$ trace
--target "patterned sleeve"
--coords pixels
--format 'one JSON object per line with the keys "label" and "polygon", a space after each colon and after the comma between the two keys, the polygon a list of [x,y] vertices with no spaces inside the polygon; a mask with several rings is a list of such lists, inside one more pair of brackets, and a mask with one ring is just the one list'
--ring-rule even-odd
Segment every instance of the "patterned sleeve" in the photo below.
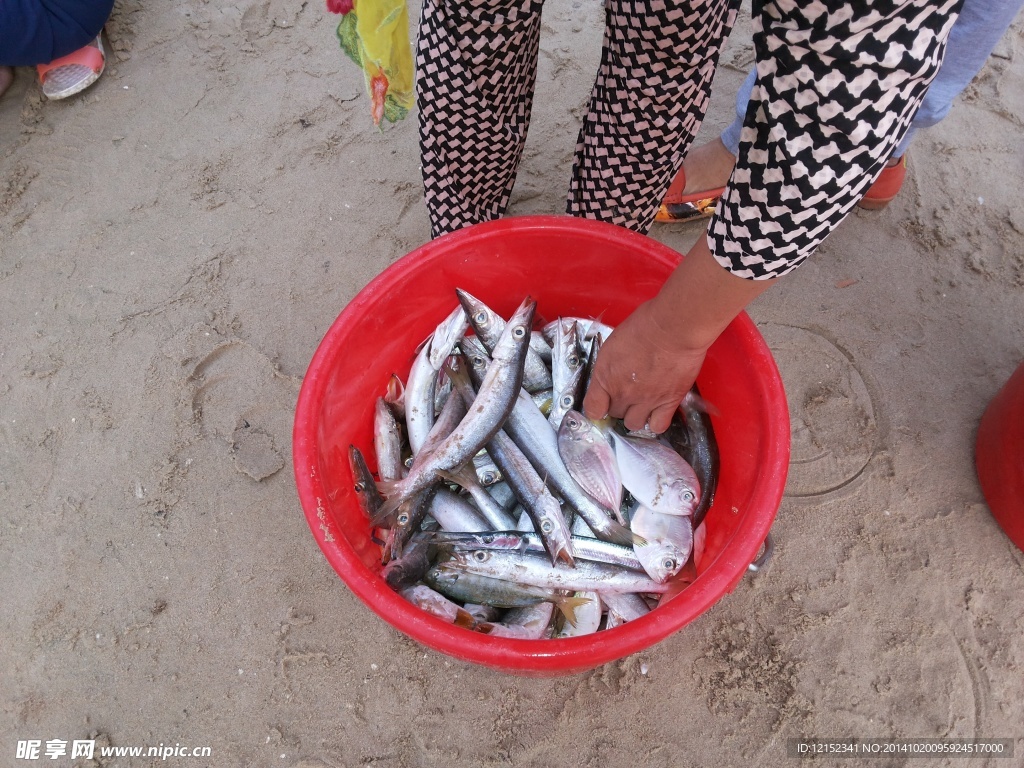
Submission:
{"label": "patterned sleeve", "polygon": [[802,263],[851,210],[881,170],[905,132],[942,60],[945,42],[963,0],[770,0],[753,4],[757,80],[745,115],[737,164],[708,230],[708,244],[717,261],[732,273],[748,279],[768,279],[784,275]]}

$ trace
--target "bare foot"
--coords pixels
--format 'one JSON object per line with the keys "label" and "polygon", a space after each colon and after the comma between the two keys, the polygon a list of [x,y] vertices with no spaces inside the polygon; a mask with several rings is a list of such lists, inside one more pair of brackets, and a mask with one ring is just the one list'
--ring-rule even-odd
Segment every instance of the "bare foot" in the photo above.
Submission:
{"label": "bare foot", "polygon": [[11,84],[14,76],[13,69],[8,66],[0,66],[0,95],[1,97]]}
{"label": "bare foot", "polygon": [[688,194],[717,189],[725,186],[737,160],[718,138],[717,138],[708,143],[690,150],[684,162],[686,184],[683,193]]}

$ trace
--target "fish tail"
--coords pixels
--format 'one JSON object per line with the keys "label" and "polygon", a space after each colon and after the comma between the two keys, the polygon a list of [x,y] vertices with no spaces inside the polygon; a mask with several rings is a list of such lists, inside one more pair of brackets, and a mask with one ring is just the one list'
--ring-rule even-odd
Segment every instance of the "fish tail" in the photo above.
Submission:
{"label": "fish tail", "polygon": [[575,611],[578,608],[590,602],[591,598],[586,596],[578,597],[565,596],[557,598],[553,601],[555,605],[565,618],[573,627],[577,626],[577,621]]}
{"label": "fish tail", "polygon": [[404,384],[397,374],[393,373],[388,382],[384,399],[390,404],[404,403],[404,396],[405,388]]}
{"label": "fish tail", "polygon": [[468,629],[475,629],[477,626],[477,621],[473,615],[463,608],[458,608],[453,624]]}

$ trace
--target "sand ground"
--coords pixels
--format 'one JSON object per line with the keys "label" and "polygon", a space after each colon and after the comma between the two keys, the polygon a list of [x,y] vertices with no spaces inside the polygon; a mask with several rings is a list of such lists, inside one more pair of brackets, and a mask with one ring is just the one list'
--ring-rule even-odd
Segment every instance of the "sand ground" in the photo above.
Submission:
{"label": "sand ground", "polygon": [[[340,310],[376,273],[429,238],[419,179],[415,120],[373,131],[360,75],[334,45],[333,20],[318,3],[119,0],[110,24],[111,66],[96,87],[66,102],[45,103],[27,69],[0,103],[0,568],[0,764],[15,765],[18,740],[89,739],[118,746],[211,746],[213,758],[170,758],[167,765],[318,767],[464,765],[649,766],[786,764],[785,739],[795,736],[1013,738],[1024,756],[1024,558],[990,518],[973,471],[973,439],[984,406],[1024,358],[1024,27],[1019,20],[948,120],[918,137],[905,192],[883,213],[854,213],[811,261],[750,308],[780,363],[792,412],[793,459],[771,564],[683,631],[637,655],[576,677],[520,680],[426,651],[381,621],[348,591],[315,545],[298,502],[291,467],[291,420],[302,377],[318,342]],[[548,0],[535,117],[510,213],[560,213],[576,134],[596,65],[602,20],[598,2]],[[705,139],[731,116],[731,97],[751,61],[748,21],[741,19],[721,66]],[[701,231],[691,225],[658,227],[652,236],[683,252]],[[150,765],[161,761],[60,757],[52,765]],[[897,759],[887,765],[960,765],[962,760]]]}

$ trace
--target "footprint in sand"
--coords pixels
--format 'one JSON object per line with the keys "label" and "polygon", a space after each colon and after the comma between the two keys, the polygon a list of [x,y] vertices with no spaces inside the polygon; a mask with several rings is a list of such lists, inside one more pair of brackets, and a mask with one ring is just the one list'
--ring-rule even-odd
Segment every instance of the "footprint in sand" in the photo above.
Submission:
{"label": "footprint in sand", "polygon": [[791,497],[819,496],[837,491],[861,475],[878,446],[879,434],[872,398],[862,377],[847,355],[831,342],[816,332],[803,328],[766,323],[760,329],[770,347],[783,378],[790,414],[792,438],[789,472],[785,495]]}
{"label": "footprint in sand", "polygon": [[208,326],[197,325],[182,334],[172,344],[187,373],[188,392],[186,396],[192,419],[199,425],[204,435],[220,438],[226,445],[237,470],[258,481],[269,478],[285,466],[295,403],[300,383],[297,379],[283,374],[267,356],[243,340],[222,335]]}

